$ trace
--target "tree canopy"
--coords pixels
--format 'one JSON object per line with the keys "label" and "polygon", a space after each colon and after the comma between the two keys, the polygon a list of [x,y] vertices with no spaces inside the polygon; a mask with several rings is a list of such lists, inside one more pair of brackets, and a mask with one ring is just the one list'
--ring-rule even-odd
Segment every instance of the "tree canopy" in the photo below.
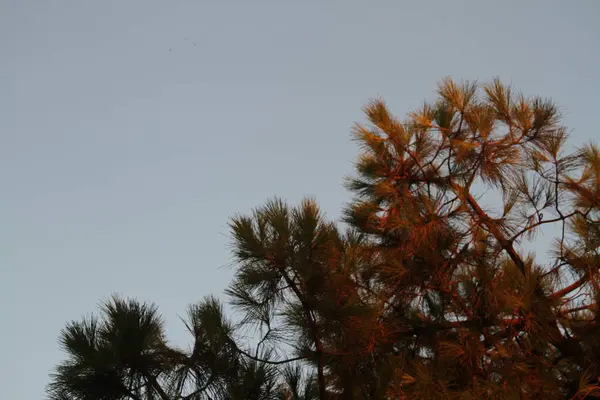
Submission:
{"label": "tree canopy", "polygon": [[[230,222],[236,273],[225,295],[243,318],[235,323],[226,317],[218,299],[209,296],[189,308],[185,322],[191,338],[191,348],[181,349],[167,343],[161,317],[155,305],[116,296],[103,304],[99,315],[66,324],[59,341],[67,356],[52,375],[48,391],[49,399],[161,400],[174,399],[525,399],[529,398],[560,399],[600,398],[600,314],[596,304],[600,295],[600,149],[591,143],[569,152],[566,129],[552,100],[525,96],[496,80],[483,84],[445,79],[440,83],[436,98],[399,121],[379,99],[363,108],[369,123],[356,125],[353,133],[362,150],[347,186],[354,195],[338,223],[326,219],[312,198],[292,207],[275,198],[248,215],[237,215]],[[551,254],[535,254],[531,245],[541,234],[551,246]],[[249,329],[256,334],[253,343],[243,342],[241,333]]]}

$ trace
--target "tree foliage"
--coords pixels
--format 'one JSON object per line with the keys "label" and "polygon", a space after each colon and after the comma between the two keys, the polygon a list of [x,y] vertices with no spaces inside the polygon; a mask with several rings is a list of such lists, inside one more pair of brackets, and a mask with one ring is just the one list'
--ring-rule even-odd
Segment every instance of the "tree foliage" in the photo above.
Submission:
{"label": "tree foliage", "polygon": [[[54,399],[476,399],[569,399],[600,398],[600,315],[596,304],[600,294],[600,148],[590,144],[571,152],[566,148],[567,132],[552,101],[518,94],[498,80],[483,85],[446,79],[439,86],[437,99],[413,112],[402,122],[392,115],[382,101],[376,100],[364,108],[369,124],[356,126],[353,133],[362,150],[354,174],[346,183],[355,196],[344,211],[343,223],[336,224],[324,218],[314,200],[307,199],[294,208],[277,199],[231,221],[236,276],[225,293],[243,318],[235,325],[226,318],[218,301],[210,296],[188,310],[186,325],[192,337],[192,348],[186,351],[167,344],[161,319],[153,305],[115,298],[103,305],[101,316],[69,323],[60,336],[67,358],[54,373],[48,394]],[[541,235],[553,245],[549,258],[531,252],[533,240]],[[256,332],[255,344],[242,343],[240,332]]]}

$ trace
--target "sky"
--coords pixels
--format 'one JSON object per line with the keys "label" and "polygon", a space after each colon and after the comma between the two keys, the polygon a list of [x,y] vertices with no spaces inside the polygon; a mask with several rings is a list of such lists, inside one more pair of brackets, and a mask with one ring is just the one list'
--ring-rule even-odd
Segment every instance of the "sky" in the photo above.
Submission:
{"label": "sky", "polygon": [[56,338],[65,323],[97,309],[98,302],[114,292],[157,303],[165,317],[169,339],[183,346],[188,339],[178,318],[188,305],[209,294],[221,295],[231,276],[228,220],[237,213],[245,213],[276,195],[295,205],[305,196],[314,196],[329,217],[335,219],[351,195],[342,187],[344,177],[351,173],[357,149],[349,133],[354,122],[364,122],[361,107],[372,98],[381,97],[400,118],[434,95],[436,84],[444,77],[485,81],[497,76],[529,95],[551,96],[562,109],[575,146],[600,136],[591,116],[598,115],[600,86],[600,2],[594,0],[560,1],[356,1],[106,0],[100,1],[32,0],[0,0],[0,324],[0,381],[5,399],[41,399],[52,367],[62,359]]}

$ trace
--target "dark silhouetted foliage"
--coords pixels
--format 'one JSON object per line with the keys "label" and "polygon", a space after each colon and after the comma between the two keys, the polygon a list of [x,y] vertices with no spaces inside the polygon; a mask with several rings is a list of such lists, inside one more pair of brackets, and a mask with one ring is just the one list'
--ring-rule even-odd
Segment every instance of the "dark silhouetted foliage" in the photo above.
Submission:
{"label": "dark silhouetted foliage", "polygon": [[[364,107],[370,125],[357,125],[353,134],[363,150],[347,186],[355,195],[339,225],[325,219],[312,199],[293,208],[276,199],[231,221],[236,274],[226,294],[242,318],[236,325],[224,316],[221,304],[212,296],[189,308],[186,323],[193,343],[189,351],[167,345],[161,319],[155,306],[115,297],[104,305],[99,316],[67,324],[59,340],[68,357],[55,371],[48,392],[51,399],[224,399],[569,399],[600,398],[600,315],[596,305],[600,290],[600,149],[590,144],[569,153],[566,148],[567,130],[561,123],[556,106],[549,100],[525,97],[494,79],[490,84],[456,83],[446,78],[439,86],[437,101],[426,104],[399,122],[379,100]],[[551,255],[533,253],[535,238],[542,234],[551,247]],[[242,331],[258,332],[252,345],[240,340]]]}

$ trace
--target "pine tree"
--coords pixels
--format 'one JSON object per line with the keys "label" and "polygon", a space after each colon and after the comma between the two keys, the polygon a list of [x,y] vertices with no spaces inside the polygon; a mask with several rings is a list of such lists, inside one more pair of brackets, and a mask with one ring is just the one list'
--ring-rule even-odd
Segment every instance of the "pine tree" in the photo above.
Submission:
{"label": "pine tree", "polygon": [[[547,399],[600,398],[600,339],[598,310],[600,253],[600,150],[591,143],[571,153],[566,150],[567,132],[552,101],[520,95],[496,79],[489,84],[456,83],[447,78],[439,85],[438,98],[398,121],[379,99],[364,108],[370,125],[357,125],[353,133],[363,150],[347,186],[356,196],[344,211],[343,225],[326,220],[313,199],[292,208],[275,198],[249,215],[236,216],[231,223],[235,264],[235,277],[226,293],[242,319],[235,325],[224,316],[220,303],[211,297],[190,308],[186,324],[193,338],[192,350],[186,351],[167,345],[155,306],[116,298],[104,306],[102,318],[70,323],[60,336],[69,358],[57,368],[49,390],[54,399],[383,399]],[[543,234],[545,242],[554,233],[550,257],[532,252],[534,242]],[[255,335],[254,344],[241,341],[243,332]]]}
{"label": "pine tree", "polygon": [[[572,154],[565,153],[566,128],[561,125],[556,106],[548,100],[524,97],[496,80],[485,86],[469,83],[458,85],[448,78],[439,87],[439,100],[418,110],[402,123],[395,119],[380,100],[365,108],[371,127],[358,126],[354,134],[365,150],[357,165],[358,177],[349,181],[349,186],[358,196],[346,213],[346,222],[367,235],[379,261],[372,265],[369,283],[374,297],[384,303],[381,319],[402,360],[400,369],[412,382],[394,389],[408,398],[574,398],[598,394],[598,377],[596,333],[599,259],[600,151],[591,144]],[[547,225],[557,225],[559,232],[550,264],[525,254],[528,242]],[[499,213],[484,205],[479,194],[488,189],[501,201]]]}

